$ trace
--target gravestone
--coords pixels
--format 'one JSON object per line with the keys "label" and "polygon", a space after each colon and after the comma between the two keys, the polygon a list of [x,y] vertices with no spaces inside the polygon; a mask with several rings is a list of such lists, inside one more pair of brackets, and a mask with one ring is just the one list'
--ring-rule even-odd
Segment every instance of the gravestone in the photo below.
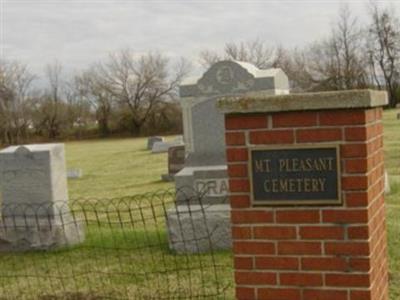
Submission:
{"label": "gravestone", "polygon": [[18,251],[54,248],[77,244],[85,238],[78,222],[74,219],[69,210],[64,148],[64,144],[42,144],[40,145],[12,146],[0,151],[0,189],[2,200],[1,206],[0,241],[0,251]]}
{"label": "gravestone", "polygon": [[[286,74],[280,69],[273,69],[261,70],[248,63],[235,61],[220,61],[213,65],[200,77],[187,80],[180,87],[180,100],[183,116],[184,139],[186,155],[185,167],[175,175],[175,184],[177,192],[177,204],[185,207],[190,204],[203,206],[218,205],[219,214],[215,214],[212,210],[206,210],[206,222],[212,224],[221,224],[212,232],[216,236],[220,236],[229,231],[225,224],[229,224],[228,181],[225,148],[224,115],[216,109],[216,104],[218,99],[225,96],[262,96],[284,94],[289,94],[289,83]],[[213,244],[213,249],[226,249],[231,247],[230,238],[228,233],[228,241],[221,243]],[[170,232],[180,232],[173,227],[171,221]],[[190,222],[190,218],[185,218],[180,214],[185,221]],[[173,243],[174,247],[179,247],[180,243]],[[184,250],[174,248],[178,251]]]}
{"label": "gravestone", "polygon": [[173,181],[174,179],[174,175],[180,171],[184,166],[185,158],[185,150],[184,146],[173,146],[168,149],[168,174],[163,174],[162,176],[162,180],[167,181]]}
{"label": "gravestone", "polygon": [[385,194],[390,194],[391,192],[391,188],[389,178],[388,172],[386,171],[385,170],[384,177],[384,190]]}
{"label": "gravestone", "polygon": [[83,174],[82,169],[68,169],[67,172],[67,178],[70,179],[77,179],[82,178]]}
{"label": "gravestone", "polygon": [[152,150],[154,143],[159,142],[163,142],[164,140],[164,138],[159,136],[152,136],[148,138],[147,143],[147,148],[148,150]]}
{"label": "gravestone", "polygon": [[182,146],[184,145],[182,141],[180,140],[172,140],[174,141],[167,142],[161,141],[163,142],[155,142],[153,145],[152,152],[153,154],[160,153],[164,153],[168,152],[169,148],[172,147],[178,146]]}

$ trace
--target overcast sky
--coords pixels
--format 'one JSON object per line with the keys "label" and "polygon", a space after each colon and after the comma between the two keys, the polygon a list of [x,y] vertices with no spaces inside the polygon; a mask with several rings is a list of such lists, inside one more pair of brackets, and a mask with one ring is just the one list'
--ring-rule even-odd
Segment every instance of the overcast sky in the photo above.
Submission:
{"label": "overcast sky", "polygon": [[[71,73],[107,56],[107,53],[128,47],[139,53],[151,50],[157,50],[173,58],[184,56],[196,62],[199,52],[203,49],[222,49],[225,42],[249,40],[260,38],[274,45],[281,44],[288,47],[306,44],[327,34],[341,4],[348,3],[351,9],[358,17],[361,22],[367,19],[367,1],[300,0],[296,1],[208,0],[197,1],[191,0],[151,0],[143,1],[81,0],[0,0],[0,37],[1,49],[0,54],[2,58],[14,59],[27,63],[32,71],[41,75],[46,64],[58,59],[63,65],[67,73]],[[400,0],[394,1],[380,1],[383,5],[390,4],[400,13]]]}

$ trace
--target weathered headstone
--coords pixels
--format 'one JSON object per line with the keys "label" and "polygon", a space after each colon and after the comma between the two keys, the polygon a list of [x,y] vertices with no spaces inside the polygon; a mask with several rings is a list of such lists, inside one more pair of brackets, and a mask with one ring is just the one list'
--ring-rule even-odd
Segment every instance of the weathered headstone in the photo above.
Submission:
{"label": "weathered headstone", "polygon": [[67,172],[67,178],[70,179],[78,179],[82,177],[83,175],[82,169],[68,169]]}
{"label": "weathered headstone", "polygon": [[[237,95],[248,96],[261,96],[283,94],[289,94],[289,84],[287,76],[281,69],[273,69],[261,70],[248,63],[235,61],[220,61],[211,66],[201,77],[186,81],[180,87],[180,101],[183,113],[184,138],[186,153],[185,167],[175,175],[176,190],[180,192],[177,197],[177,203],[186,206],[188,199],[196,205],[200,198],[194,195],[199,194],[203,205],[226,204],[218,207],[220,211],[224,209],[229,211],[227,170],[225,148],[224,117],[216,108],[216,101],[223,96],[233,96]],[[207,213],[207,222],[213,223],[218,222],[224,224],[226,220],[220,219],[221,214],[216,215],[211,213]],[[214,234],[219,235],[218,230],[225,232],[226,228],[219,226]],[[221,215],[229,216],[229,213]],[[231,243],[223,243],[227,245]]]}
{"label": "weathered headstone", "polygon": [[391,190],[390,182],[389,180],[389,176],[387,171],[385,171],[384,176],[384,190],[385,194],[390,194]]}
{"label": "weathered headstone", "polygon": [[174,179],[174,175],[180,171],[184,166],[185,158],[185,150],[184,146],[173,146],[168,149],[168,174],[163,174],[162,176],[162,180],[167,181],[173,181]]}
{"label": "weathered headstone", "polygon": [[0,251],[19,251],[35,249],[48,249],[71,245],[81,242],[84,238],[80,225],[71,215],[68,205],[68,193],[66,175],[64,144],[42,144],[40,145],[12,146],[0,151],[0,190],[2,198],[1,209],[2,218],[0,224]]}
{"label": "weathered headstone", "polygon": [[184,169],[175,176],[177,190],[190,186],[196,189],[205,185],[217,186],[221,193],[213,193],[203,198],[204,203],[221,203],[221,198],[227,198],[223,187],[228,185],[227,180],[226,156],[225,151],[224,118],[222,114],[216,110],[216,100],[223,96],[235,95],[258,96],[285,94],[289,94],[289,83],[286,74],[280,69],[273,69],[261,70],[249,63],[233,61],[220,61],[211,66],[202,77],[188,80],[180,86],[180,93],[183,115],[184,139],[187,156]]}
{"label": "weathered headstone", "polygon": [[148,150],[152,150],[154,143],[159,142],[163,142],[164,140],[164,138],[159,136],[152,136],[148,138],[147,143],[147,148]]}
{"label": "weathered headstone", "polygon": [[155,142],[153,145],[152,149],[152,153],[163,153],[168,152],[168,150],[170,147],[181,146],[183,145],[183,142],[179,140],[176,140],[168,142],[161,141],[163,142]]}

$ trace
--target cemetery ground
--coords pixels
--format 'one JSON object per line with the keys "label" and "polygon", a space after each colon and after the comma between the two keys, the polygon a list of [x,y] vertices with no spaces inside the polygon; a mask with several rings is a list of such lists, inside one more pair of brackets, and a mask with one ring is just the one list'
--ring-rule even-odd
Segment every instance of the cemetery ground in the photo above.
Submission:
{"label": "cemetery ground", "polygon": [[[157,269],[157,257],[163,257],[162,262],[167,265],[185,266],[177,276],[163,276],[169,287],[174,286],[178,289],[188,289],[200,282],[212,285],[214,274],[211,269],[190,270],[187,266],[198,264],[197,256],[181,256],[171,253],[168,249],[165,230],[152,224],[146,231],[117,231],[114,227],[106,228],[100,232],[90,226],[86,229],[86,240],[84,244],[71,249],[52,252],[44,252],[15,255],[1,254],[0,265],[1,272],[21,275],[21,277],[0,277],[0,292],[0,299],[23,299],[22,295],[29,295],[34,299],[101,299],[105,296],[116,297],[121,290],[124,295],[137,292],[129,283],[129,277],[120,275],[142,271],[147,268],[145,277],[134,279],[143,281],[142,292],[146,299],[157,299],[155,292],[163,291],[162,282],[157,279],[157,274],[150,272]],[[173,183],[161,182],[161,174],[166,173],[167,165],[167,154],[152,154],[146,148],[146,138],[136,139],[115,139],[71,142],[66,144],[67,164],[69,168],[82,168],[83,178],[69,180],[69,193],[74,202],[95,201],[102,199],[118,198],[173,188]],[[390,110],[384,112],[385,148],[385,164],[391,180],[391,194],[386,196],[390,265],[390,284],[391,300],[400,299],[400,121],[396,119],[397,111]],[[228,299],[232,298],[233,284],[231,254],[227,252],[222,252],[215,255],[218,265],[227,266],[218,270],[219,279],[229,284]],[[134,252],[126,252],[132,242],[138,246]],[[53,279],[63,277],[60,275],[75,277],[73,281]],[[80,291],[75,294],[59,294],[64,290]],[[111,271],[115,276],[102,277],[104,271]],[[204,263],[211,258],[206,255],[201,255]],[[151,241],[156,241],[151,248],[147,247]],[[45,280],[48,275],[54,280]],[[194,291],[186,290],[187,295]],[[188,265],[187,259],[193,260]],[[118,218],[115,214],[110,218]],[[1,290],[5,285],[7,290]]]}

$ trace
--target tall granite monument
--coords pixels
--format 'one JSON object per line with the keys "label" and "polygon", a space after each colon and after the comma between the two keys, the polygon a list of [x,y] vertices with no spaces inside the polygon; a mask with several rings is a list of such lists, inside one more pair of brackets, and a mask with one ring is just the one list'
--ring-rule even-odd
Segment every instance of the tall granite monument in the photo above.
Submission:
{"label": "tall granite monument", "polygon": [[[289,94],[289,81],[285,73],[280,69],[270,69],[262,70],[249,63],[234,61],[220,61],[211,66],[201,77],[188,80],[180,86],[180,98],[183,114],[184,139],[186,154],[185,166],[175,177],[178,205],[198,205],[201,198],[202,205],[207,205],[205,211],[200,207],[193,206],[189,209],[181,207],[180,214],[173,212],[169,215],[170,243],[172,248],[183,253],[185,249],[176,249],[183,245],[182,239],[190,240],[189,236],[197,235],[198,236],[205,235],[204,227],[198,226],[194,228],[187,226],[182,228],[191,228],[189,232],[181,233],[182,229],[177,226],[183,222],[176,219],[186,211],[190,211],[191,216],[189,219],[203,218],[202,214],[206,213],[207,222],[212,227],[209,231],[215,233],[215,239],[211,239],[214,249],[230,247],[230,230],[229,225],[230,209],[228,203],[228,189],[229,189],[225,149],[224,115],[217,110],[216,105],[218,99],[227,96],[241,96],[250,97]],[[193,247],[186,245],[186,249],[196,249],[200,251],[206,251],[208,246]],[[218,205],[210,208],[209,205]],[[214,229],[216,223],[219,227]],[[209,242],[208,238],[203,241]],[[203,231],[195,233],[196,230]]]}
{"label": "tall granite monument", "polygon": [[187,189],[186,196],[191,188],[203,194],[203,203],[226,203],[228,187],[225,149],[224,116],[216,108],[216,102],[219,97],[240,95],[245,96],[261,96],[285,94],[289,94],[289,83],[286,74],[280,69],[270,69],[262,70],[249,63],[234,61],[220,61],[211,66],[200,78],[189,79],[180,86],[180,93],[183,116],[184,140],[187,157],[185,162],[185,166],[175,177],[176,186],[178,190]]}

